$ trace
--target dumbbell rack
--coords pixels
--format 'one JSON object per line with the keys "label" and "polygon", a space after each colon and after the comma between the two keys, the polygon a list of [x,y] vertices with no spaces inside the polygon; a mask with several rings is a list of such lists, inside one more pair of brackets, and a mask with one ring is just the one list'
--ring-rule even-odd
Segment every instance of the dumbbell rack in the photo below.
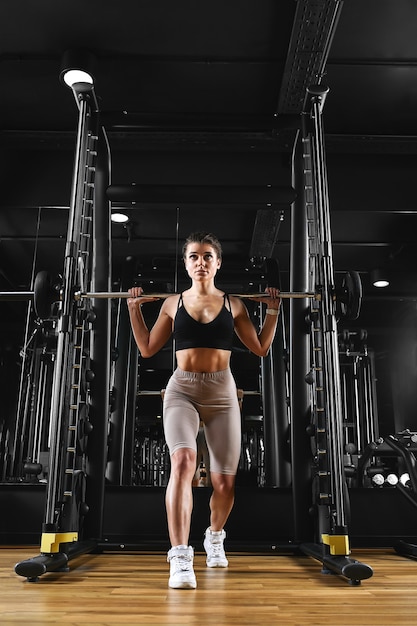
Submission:
{"label": "dumbbell rack", "polygon": [[[398,490],[413,507],[417,509],[417,433],[407,429],[400,432],[373,440],[368,443],[358,464],[356,479],[357,485],[379,489]],[[397,540],[392,543],[395,550],[400,556],[417,559],[417,543],[401,540]],[[395,458],[395,468],[391,467],[393,458]],[[393,481],[389,481],[389,473],[393,477]],[[381,481],[373,481],[378,475]]]}
{"label": "dumbbell rack", "polygon": [[350,558],[348,530],[348,495],[344,472],[343,437],[343,425],[336,314],[335,289],[327,180],[322,119],[322,111],[329,88],[318,85],[309,88],[303,123],[303,133],[304,187],[309,246],[310,267],[309,288],[321,293],[320,302],[313,300],[310,305],[312,382],[311,389],[311,423],[309,428],[314,456],[312,487],[316,526],[316,543],[305,543],[300,546],[302,551],[323,563],[323,570],[346,576],[351,584],[360,584],[361,580],[372,576],[372,569],[368,566]]}

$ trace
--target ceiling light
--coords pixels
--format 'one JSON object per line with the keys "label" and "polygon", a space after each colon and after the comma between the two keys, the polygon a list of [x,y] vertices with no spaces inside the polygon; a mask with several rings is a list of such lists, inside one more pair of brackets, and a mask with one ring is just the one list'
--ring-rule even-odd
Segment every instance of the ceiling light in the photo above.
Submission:
{"label": "ceiling light", "polygon": [[87,91],[92,90],[94,83],[94,76],[95,58],[92,53],[86,50],[69,50],[64,53],[62,58],[60,70],[60,79],[69,87],[76,91]]}
{"label": "ceiling light", "polygon": [[389,280],[386,272],[380,269],[376,269],[371,271],[371,281],[374,287],[383,288],[389,286]]}
{"label": "ceiling light", "polygon": [[389,286],[389,281],[385,279],[379,279],[381,280],[374,281],[373,284],[375,287],[380,288],[384,288],[388,286]]}
{"label": "ceiling light", "polygon": [[117,212],[111,214],[111,221],[115,223],[125,223],[129,221],[129,216],[123,213]]}
{"label": "ceiling light", "polygon": [[74,69],[70,69],[64,73],[62,78],[66,85],[72,88],[77,83],[84,83],[88,84],[93,85],[94,81],[92,76],[87,72],[83,70]]}

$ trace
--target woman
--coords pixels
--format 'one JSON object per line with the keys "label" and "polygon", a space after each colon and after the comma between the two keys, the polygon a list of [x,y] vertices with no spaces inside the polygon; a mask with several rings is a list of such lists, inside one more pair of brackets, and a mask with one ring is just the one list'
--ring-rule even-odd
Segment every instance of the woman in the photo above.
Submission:
{"label": "woman", "polygon": [[210,456],[210,475],[213,492],[210,501],[210,525],[205,534],[204,545],[207,555],[207,567],[228,567],[223,545],[225,535],[224,527],[233,506],[235,479],[240,456],[241,440],[241,419],[236,387],[230,368],[230,359],[234,332],[249,350],[261,357],[267,354],[275,334],[280,304],[278,289],[268,287],[265,295],[256,299],[267,304],[265,320],[259,334],[251,322],[246,307],[238,297],[228,296],[215,286],[215,278],[222,261],[222,250],[218,239],[210,233],[192,233],[183,246],[183,258],[186,270],[192,282],[191,287],[179,295],[173,295],[164,300],[158,317],[151,331],[146,327],[141,311],[141,305],[156,299],[144,296],[141,287],[130,288],[131,298],[127,300],[133,333],[142,357],[151,357],[161,349],[173,333],[175,341],[177,368],[168,382],[164,397],[163,417],[165,438],[171,455],[171,472],[166,494],[166,507],[171,548],[168,553],[170,568],[169,586],[173,588],[196,588],[196,581],[193,569],[193,548],[188,545],[192,507],[192,482],[196,468],[196,439],[202,421]]}

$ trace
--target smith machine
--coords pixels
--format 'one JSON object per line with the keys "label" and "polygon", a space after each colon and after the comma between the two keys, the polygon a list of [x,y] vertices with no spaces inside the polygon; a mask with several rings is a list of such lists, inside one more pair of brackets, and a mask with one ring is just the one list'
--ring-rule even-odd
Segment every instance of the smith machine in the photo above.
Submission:
{"label": "smith machine", "polygon": [[[77,83],[72,86],[79,113],[74,169],[62,283],[57,291],[46,273],[38,273],[33,292],[0,294],[1,299],[33,299],[36,312],[41,319],[50,317],[53,306],[57,319],[57,343],[52,376],[52,390],[49,411],[49,466],[45,512],[39,555],[18,563],[15,568],[17,574],[33,582],[47,572],[64,570],[75,556],[100,549],[106,472],[110,377],[110,298],[126,298],[129,294],[109,292],[110,262],[110,205],[106,191],[110,182],[110,153],[105,131],[100,125],[98,108],[92,84]],[[331,245],[329,209],[322,125],[322,112],[327,90],[320,86],[309,88],[302,120],[301,140],[295,150],[294,183],[299,192],[293,211],[292,238],[306,242],[304,251],[292,247],[292,284],[301,288],[280,296],[291,299],[291,328],[305,327],[307,310],[309,333],[300,338],[293,331],[290,352],[291,388],[299,387],[308,391],[290,395],[291,415],[292,477],[296,550],[322,562],[323,570],[341,575],[354,585],[373,575],[370,567],[350,558],[348,531],[348,497],[344,469],[340,382],[336,320],[340,312],[351,319],[358,317],[361,298],[360,278],[353,272],[347,273],[340,291],[335,290]],[[315,542],[307,542],[312,511],[315,522]],[[313,460],[304,454],[314,448]],[[235,294],[250,298],[260,294]],[[311,374],[306,385],[304,380],[309,369]]]}

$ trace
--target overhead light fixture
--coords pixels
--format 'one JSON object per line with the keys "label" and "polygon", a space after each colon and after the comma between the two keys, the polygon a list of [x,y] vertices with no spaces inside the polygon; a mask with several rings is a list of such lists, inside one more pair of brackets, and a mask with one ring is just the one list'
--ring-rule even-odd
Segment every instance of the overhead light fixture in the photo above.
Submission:
{"label": "overhead light fixture", "polygon": [[96,60],[90,51],[86,50],[69,50],[64,53],[62,58],[60,70],[60,80],[69,87],[75,91],[79,92],[92,90],[94,85],[94,71]]}
{"label": "overhead light fixture", "polygon": [[84,83],[92,85],[94,84],[93,78],[89,73],[82,70],[75,69],[71,69],[66,71],[63,75],[63,80],[68,87],[72,88],[77,83]]}
{"label": "overhead light fixture", "polygon": [[371,271],[371,281],[374,287],[383,288],[389,286],[389,280],[386,272],[378,268]]}
{"label": "overhead light fixture", "polygon": [[120,223],[122,224],[128,222],[130,218],[129,217],[128,215],[120,212],[116,212],[111,214],[111,221],[115,223]]}

